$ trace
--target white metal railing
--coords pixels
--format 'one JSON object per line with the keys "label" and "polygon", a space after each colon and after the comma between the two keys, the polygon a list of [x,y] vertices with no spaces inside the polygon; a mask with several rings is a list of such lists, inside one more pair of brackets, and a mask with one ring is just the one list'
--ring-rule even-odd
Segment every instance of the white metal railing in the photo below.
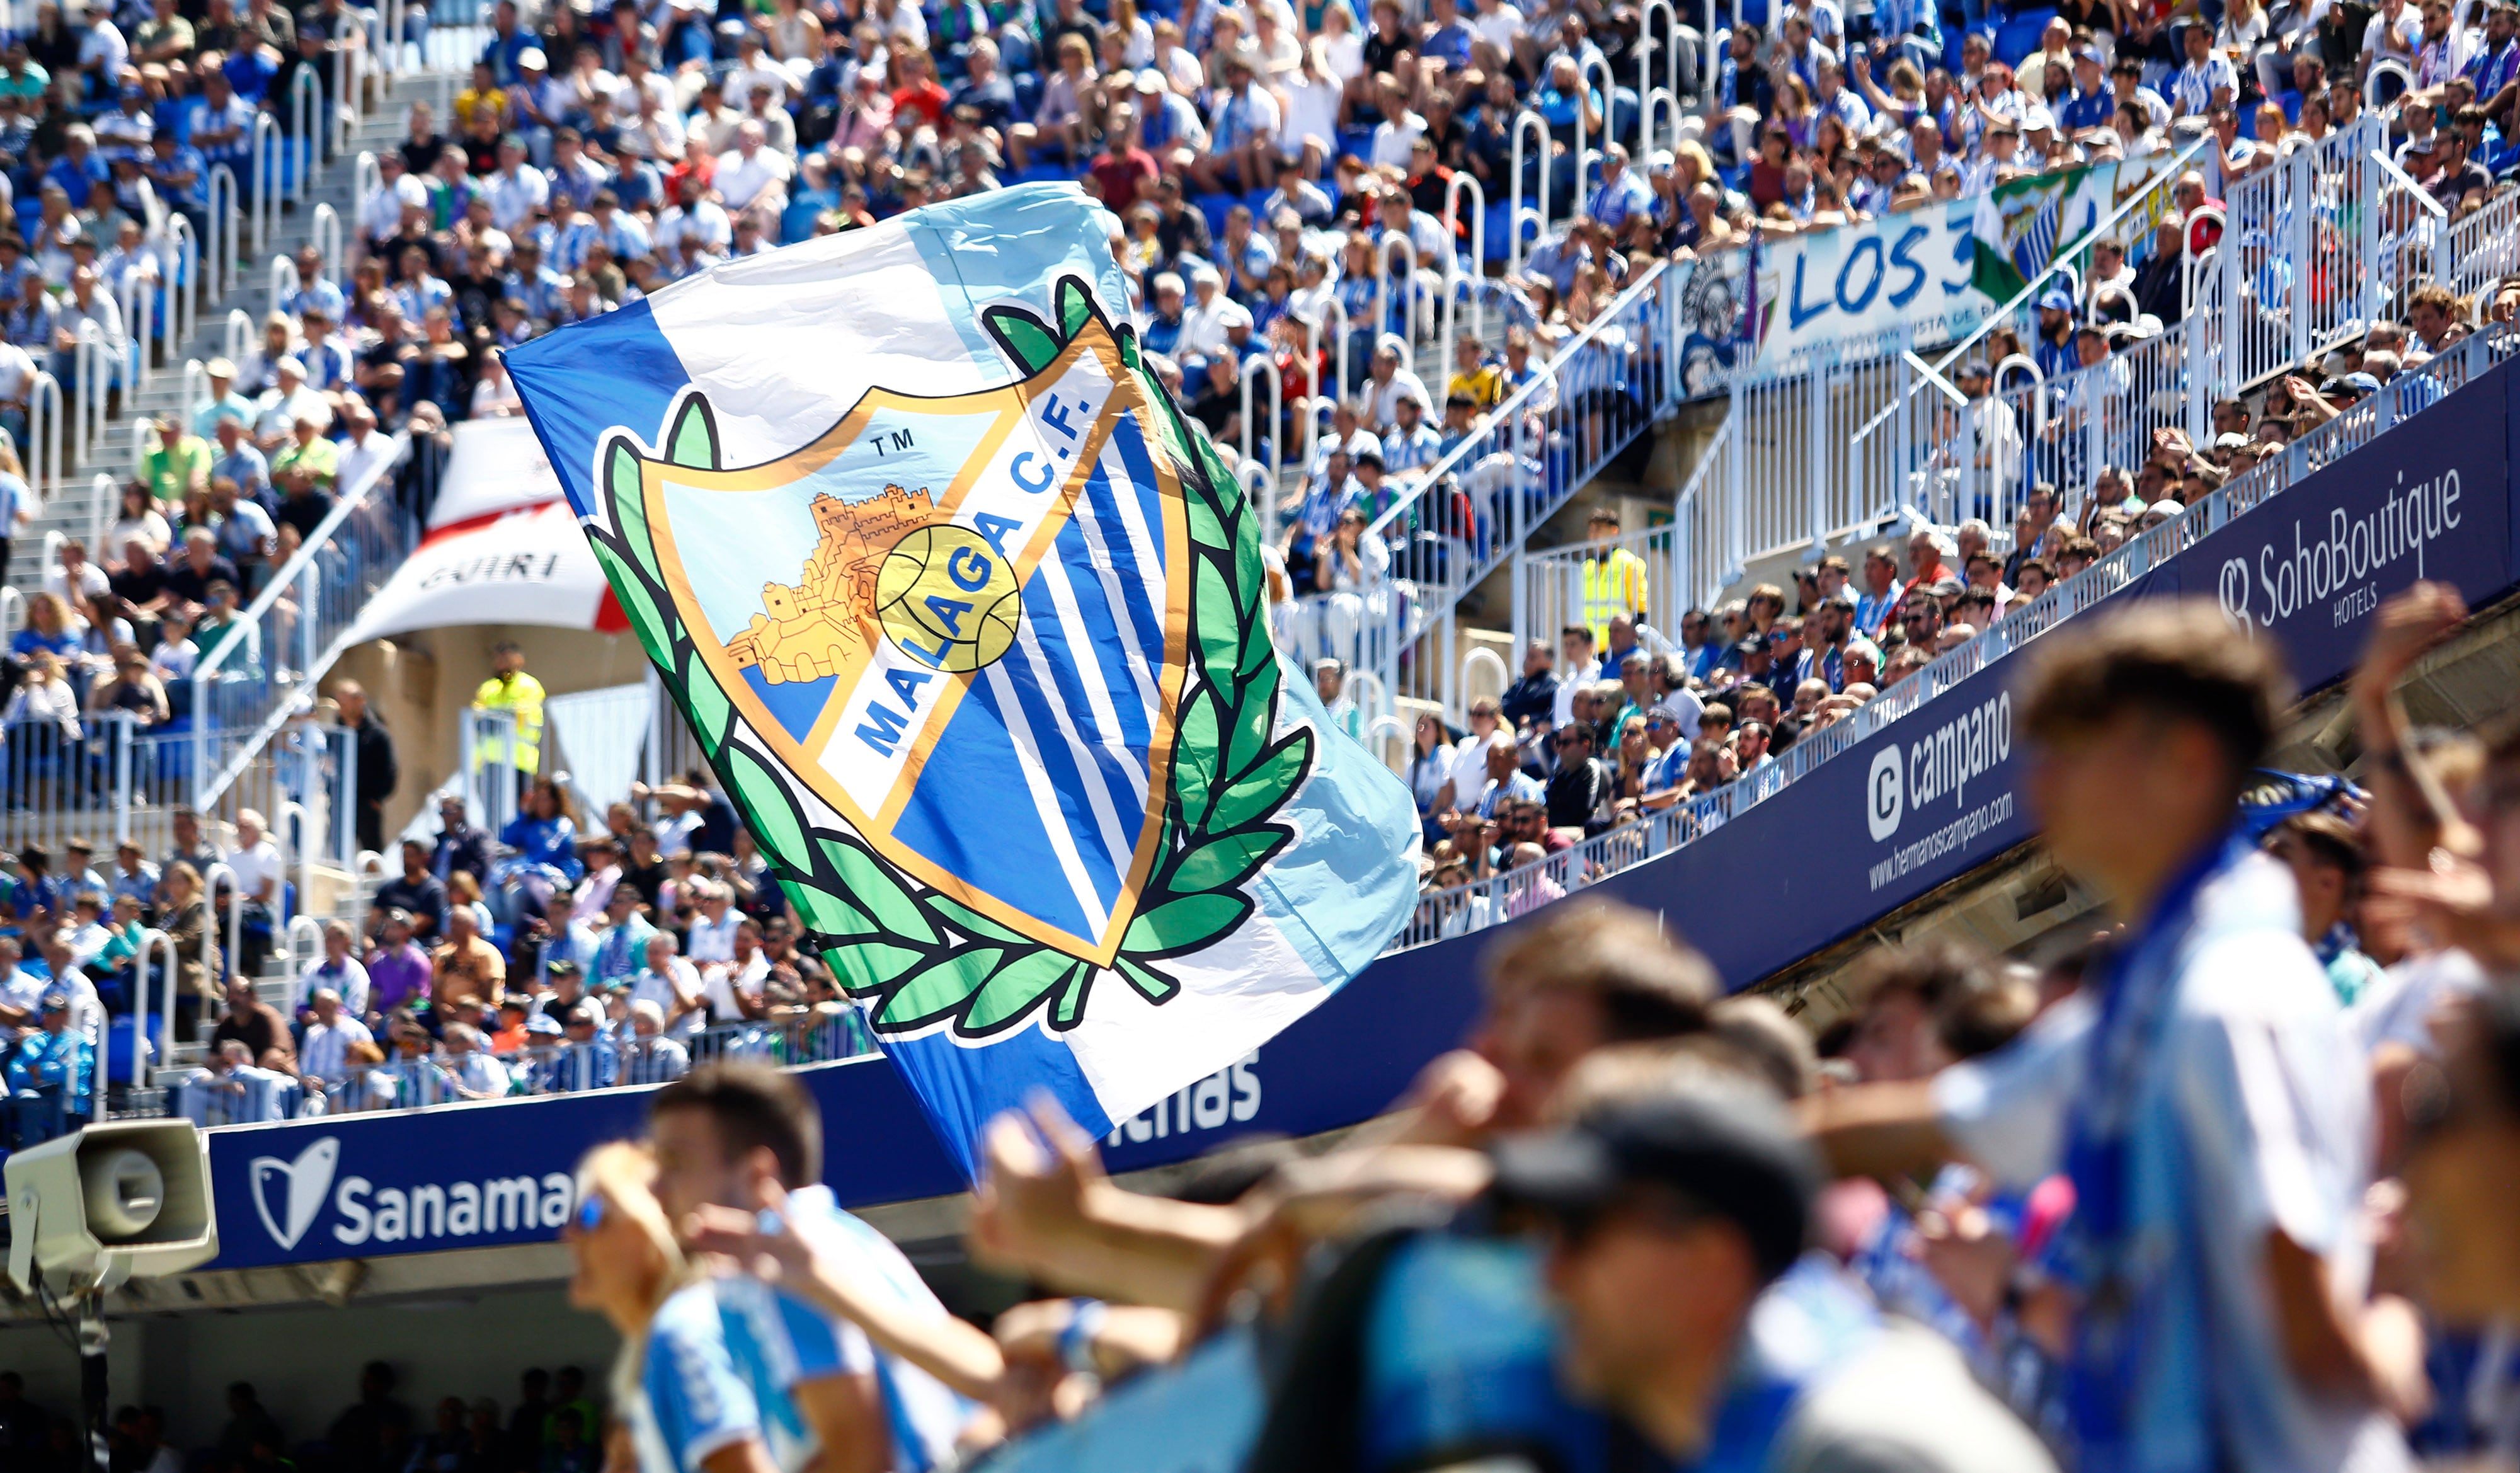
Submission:
{"label": "white metal railing", "polygon": [[593,1040],[501,1052],[449,1049],[424,1034],[414,1035],[424,1051],[403,1054],[393,1049],[390,1031],[377,1041],[390,1051],[384,1064],[345,1066],[338,1079],[312,1076],[261,1078],[250,1089],[214,1070],[200,1069],[165,1092],[163,1110],[207,1125],[265,1123],[284,1119],[426,1108],[471,1100],[563,1094],[619,1086],[668,1083],[701,1063],[738,1058],[785,1067],[869,1056],[877,1051],[857,1010],[843,1003],[811,1007],[790,1006],[761,1019],[718,1024],[680,1036],[634,1037],[626,1022],[608,1021]]}
{"label": "white metal railing", "polygon": [[[1461,598],[1490,572],[1520,554],[1530,533],[1675,402],[1679,384],[1672,349],[1677,300],[1669,263],[1655,262],[1435,464],[1387,483],[1399,494],[1368,529],[1391,551],[1393,605],[1361,618],[1353,665],[1372,672],[1391,694],[1442,700],[1449,711],[1458,705],[1454,610]],[[1431,638],[1435,647],[1413,658],[1412,649]]]}
{"label": "white metal railing", "polygon": [[23,466],[29,482],[40,498],[59,494],[66,487],[66,403],[58,380],[48,372],[39,370],[29,389],[27,441]]}
{"label": "white metal railing", "polygon": [[330,511],[288,562],[274,572],[226,637],[205,650],[190,680],[196,739],[194,806],[207,813],[284,726],[314,700],[315,683],[338,656],[368,601],[416,547],[422,529],[392,495],[392,471],[408,450],[408,438],[400,435],[358,482],[342,487]]}
{"label": "white metal railing", "polygon": [[1496,925],[1638,863],[1660,856],[1717,828],[1892,724],[1930,705],[1941,693],[2057,626],[2098,605],[2194,543],[2444,399],[2520,350],[2520,325],[2498,325],[2457,341],[2417,369],[2400,373],[2378,391],[2188,508],[2183,515],[2141,532],[2075,577],[2057,582],[2031,603],[2000,617],[1988,630],[1888,687],[1839,721],[1807,731],[1784,755],[1709,792],[1646,814],[1552,857],[1424,893],[1418,912],[1388,949],[1399,950]]}

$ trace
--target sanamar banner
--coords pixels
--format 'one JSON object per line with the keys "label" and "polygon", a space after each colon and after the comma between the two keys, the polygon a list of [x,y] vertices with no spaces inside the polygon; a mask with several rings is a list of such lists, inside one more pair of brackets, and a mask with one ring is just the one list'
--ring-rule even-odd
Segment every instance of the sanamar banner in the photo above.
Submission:
{"label": "sanamar banner", "polygon": [[1043,1089],[1097,1134],[1239,1058],[1326,998],[1376,956],[1415,903],[1411,796],[1380,762],[1328,727],[1308,680],[1282,672],[1264,616],[1259,524],[1233,474],[1141,364],[1103,213],[1070,186],[1031,186],[919,210],[876,226],[736,261],[513,351],[510,371],[614,593],[828,960],[966,1167],[982,1123]]}

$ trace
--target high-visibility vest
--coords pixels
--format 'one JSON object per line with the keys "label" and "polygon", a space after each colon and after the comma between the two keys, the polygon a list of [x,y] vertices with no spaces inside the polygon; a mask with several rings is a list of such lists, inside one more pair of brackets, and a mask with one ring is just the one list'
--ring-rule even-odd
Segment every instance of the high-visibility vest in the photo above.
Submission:
{"label": "high-visibility vest", "polygon": [[1583,621],[1592,629],[1597,647],[1609,648],[1607,625],[1612,616],[1624,614],[1636,621],[1646,609],[1646,570],[1642,558],[1627,549],[1613,549],[1606,558],[1587,558],[1582,565],[1584,592]]}
{"label": "high-visibility vest", "polygon": [[472,704],[478,710],[514,712],[514,738],[484,735],[475,747],[475,766],[496,763],[509,766],[523,774],[537,772],[543,721],[544,689],[532,675],[520,672],[510,682],[495,676],[481,683]]}

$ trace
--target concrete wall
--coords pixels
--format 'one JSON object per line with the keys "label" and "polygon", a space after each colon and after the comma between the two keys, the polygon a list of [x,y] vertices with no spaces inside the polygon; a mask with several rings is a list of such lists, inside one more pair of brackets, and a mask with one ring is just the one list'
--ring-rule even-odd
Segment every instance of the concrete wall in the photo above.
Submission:
{"label": "concrete wall", "polygon": [[450,626],[362,645],[343,657],[327,686],[345,678],[359,682],[382,712],[395,741],[402,779],[385,812],[389,835],[424,808],[428,796],[455,771],[459,758],[458,717],[490,671],[490,648],[502,640],[514,640],[523,649],[527,669],[552,695],[641,682],[645,677],[647,658],[633,637],[536,626]]}
{"label": "concrete wall", "polygon": [[[562,1290],[539,1289],[468,1295],[452,1293],[388,1304],[145,1317],[114,1320],[109,1357],[112,1402],[163,1406],[175,1443],[187,1449],[214,1442],[226,1420],[225,1389],[232,1380],[251,1381],[293,1444],[322,1436],[333,1418],[355,1399],[359,1368],[369,1360],[384,1360],[398,1372],[397,1398],[413,1408],[425,1432],[435,1401],[447,1395],[495,1398],[505,1409],[516,1405],[519,1373],[529,1366],[581,1365],[600,1392],[618,1343],[604,1320],[569,1308]],[[0,1366],[24,1376],[29,1398],[55,1413],[76,1414],[78,1361],[68,1343],[47,1326],[0,1329]]]}

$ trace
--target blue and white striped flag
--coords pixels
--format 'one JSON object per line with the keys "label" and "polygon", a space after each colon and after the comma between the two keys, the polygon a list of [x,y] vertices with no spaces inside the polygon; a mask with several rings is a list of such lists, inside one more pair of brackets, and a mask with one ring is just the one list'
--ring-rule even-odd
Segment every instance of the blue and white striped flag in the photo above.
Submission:
{"label": "blue and white striped flag", "polygon": [[1246,1053],[1326,998],[1381,951],[1415,903],[1417,822],[1406,787],[1359,745],[1331,733],[1306,677],[1281,668],[1267,629],[1258,519],[1214,451],[1141,365],[1104,211],[1066,186],[1029,186],[968,199],[719,267],[609,315],[557,332],[508,356],[519,393],[631,621],[828,959],[967,1168],[984,1121],[1044,1088],[1095,1135]]}

